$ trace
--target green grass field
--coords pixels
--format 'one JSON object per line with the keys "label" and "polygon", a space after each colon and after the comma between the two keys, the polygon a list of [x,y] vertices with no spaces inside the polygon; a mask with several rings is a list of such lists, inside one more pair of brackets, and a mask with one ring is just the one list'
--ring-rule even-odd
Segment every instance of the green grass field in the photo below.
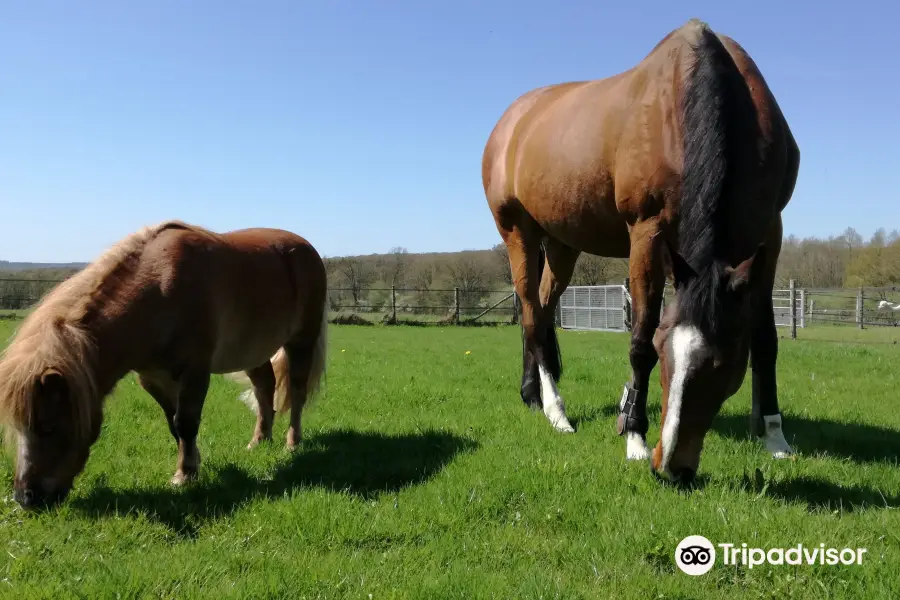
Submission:
{"label": "green grass field", "polygon": [[[246,451],[255,417],[236,398],[238,387],[216,377],[207,401],[199,441],[204,460],[201,480],[187,491],[169,487],[176,452],[160,410],[129,376],[107,402],[105,429],[67,504],[49,513],[25,515],[11,499],[11,462],[0,465],[0,598],[640,598],[900,598],[900,405],[897,398],[900,345],[781,341],[778,373],[786,434],[802,455],[795,461],[774,462],[747,433],[751,379],[725,406],[707,440],[697,487],[689,492],[657,483],[645,465],[624,462],[624,441],[614,433],[614,406],[628,375],[626,334],[560,332],[566,371],[561,387],[578,432],[567,437],[554,432],[542,415],[529,412],[518,399],[521,342],[517,328],[332,327],[327,391],[306,414],[304,447],[292,456],[283,451],[284,417],[276,421],[276,444]],[[869,549],[861,566],[717,566],[704,576],[690,577],[677,569],[672,558],[678,541],[693,533],[713,540],[760,547],[825,546]],[[658,438],[659,387],[655,379],[651,395],[651,443]],[[0,338],[7,339],[16,321],[0,321]]]}

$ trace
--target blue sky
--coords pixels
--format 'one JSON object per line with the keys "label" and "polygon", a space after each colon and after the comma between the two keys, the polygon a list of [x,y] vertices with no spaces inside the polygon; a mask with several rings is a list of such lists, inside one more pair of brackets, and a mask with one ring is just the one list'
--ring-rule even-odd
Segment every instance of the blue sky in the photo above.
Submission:
{"label": "blue sky", "polygon": [[756,2],[537,2],[531,1],[385,2],[197,0],[45,2],[0,0],[0,77],[0,259],[42,261],[91,260],[108,245],[143,225],[175,217],[219,230],[256,226],[282,227],[303,234],[325,255],[383,252],[398,244],[416,252],[488,247],[500,241],[480,187],[480,161],[486,138],[508,104],[525,91],[548,83],[613,75],[640,61],[665,34],[695,15],[739,41],[757,62],[779,102],[801,147],[801,169],[793,200],[785,212],[786,232],[803,236],[837,234],[852,225],[866,237],[879,227],[900,227],[897,180],[900,132],[897,3],[760,1]]}

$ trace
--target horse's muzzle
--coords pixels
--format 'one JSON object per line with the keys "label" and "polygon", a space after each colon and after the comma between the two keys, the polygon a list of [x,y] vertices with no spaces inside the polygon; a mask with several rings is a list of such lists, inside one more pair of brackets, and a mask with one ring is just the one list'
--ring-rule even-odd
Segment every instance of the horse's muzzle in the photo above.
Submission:
{"label": "horse's muzzle", "polygon": [[14,497],[17,503],[25,510],[37,510],[49,508],[59,504],[66,498],[69,490],[64,490],[52,492],[45,492],[41,490],[33,488],[20,488],[15,490]]}

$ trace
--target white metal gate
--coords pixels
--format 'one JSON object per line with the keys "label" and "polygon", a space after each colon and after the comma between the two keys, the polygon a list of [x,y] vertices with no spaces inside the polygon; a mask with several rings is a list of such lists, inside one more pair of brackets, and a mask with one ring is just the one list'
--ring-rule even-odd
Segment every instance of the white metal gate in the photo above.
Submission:
{"label": "white metal gate", "polygon": [[625,298],[626,291],[623,285],[605,285],[603,286],[570,286],[563,293],[560,299],[558,315],[560,327],[564,329],[583,329],[620,332],[627,331],[625,316],[626,305]]}
{"label": "white metal gate", "polygon": [[[789,327],[791,324],[791,314],[790,289],[775,289],[773,292],[773,309],[776,326],[785,326]],[[805,328],[805,290],[795,290],[795,312],[798,328]]]}

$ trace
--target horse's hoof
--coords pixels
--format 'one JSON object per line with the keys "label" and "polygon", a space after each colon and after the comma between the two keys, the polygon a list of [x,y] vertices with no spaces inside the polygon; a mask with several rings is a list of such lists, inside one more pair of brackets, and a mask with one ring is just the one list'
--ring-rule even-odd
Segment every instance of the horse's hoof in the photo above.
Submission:
{"label": "horse's hoof", "polygon": [[797,456],[793,450],[786,451],[777,451],[772,454],[773,458],[777,460],[787,459],[788,460],[796,460]]}
{"label": "horse's hoof", "polygon": [[552,424],[555,430],[561,433],[574,433],[575,431],[574,427],[570,423],[566,417],[562,417],[553,422]]}
{"label": "horse's hoof", "polygon": [[782,427],[782,419],[780,415],[770,415],[763,418],[765,428],[765,432],[761,439],[764,446],[775,459],[784,459],[795,455],[795,453],[785,438]]}
{"label": "horse's hoof", "polygon": [[626,460],[637,461],[645,461],[650,459],[651,452],[644,439],[640,434],[633,432],[625,432],[626,442]]}

